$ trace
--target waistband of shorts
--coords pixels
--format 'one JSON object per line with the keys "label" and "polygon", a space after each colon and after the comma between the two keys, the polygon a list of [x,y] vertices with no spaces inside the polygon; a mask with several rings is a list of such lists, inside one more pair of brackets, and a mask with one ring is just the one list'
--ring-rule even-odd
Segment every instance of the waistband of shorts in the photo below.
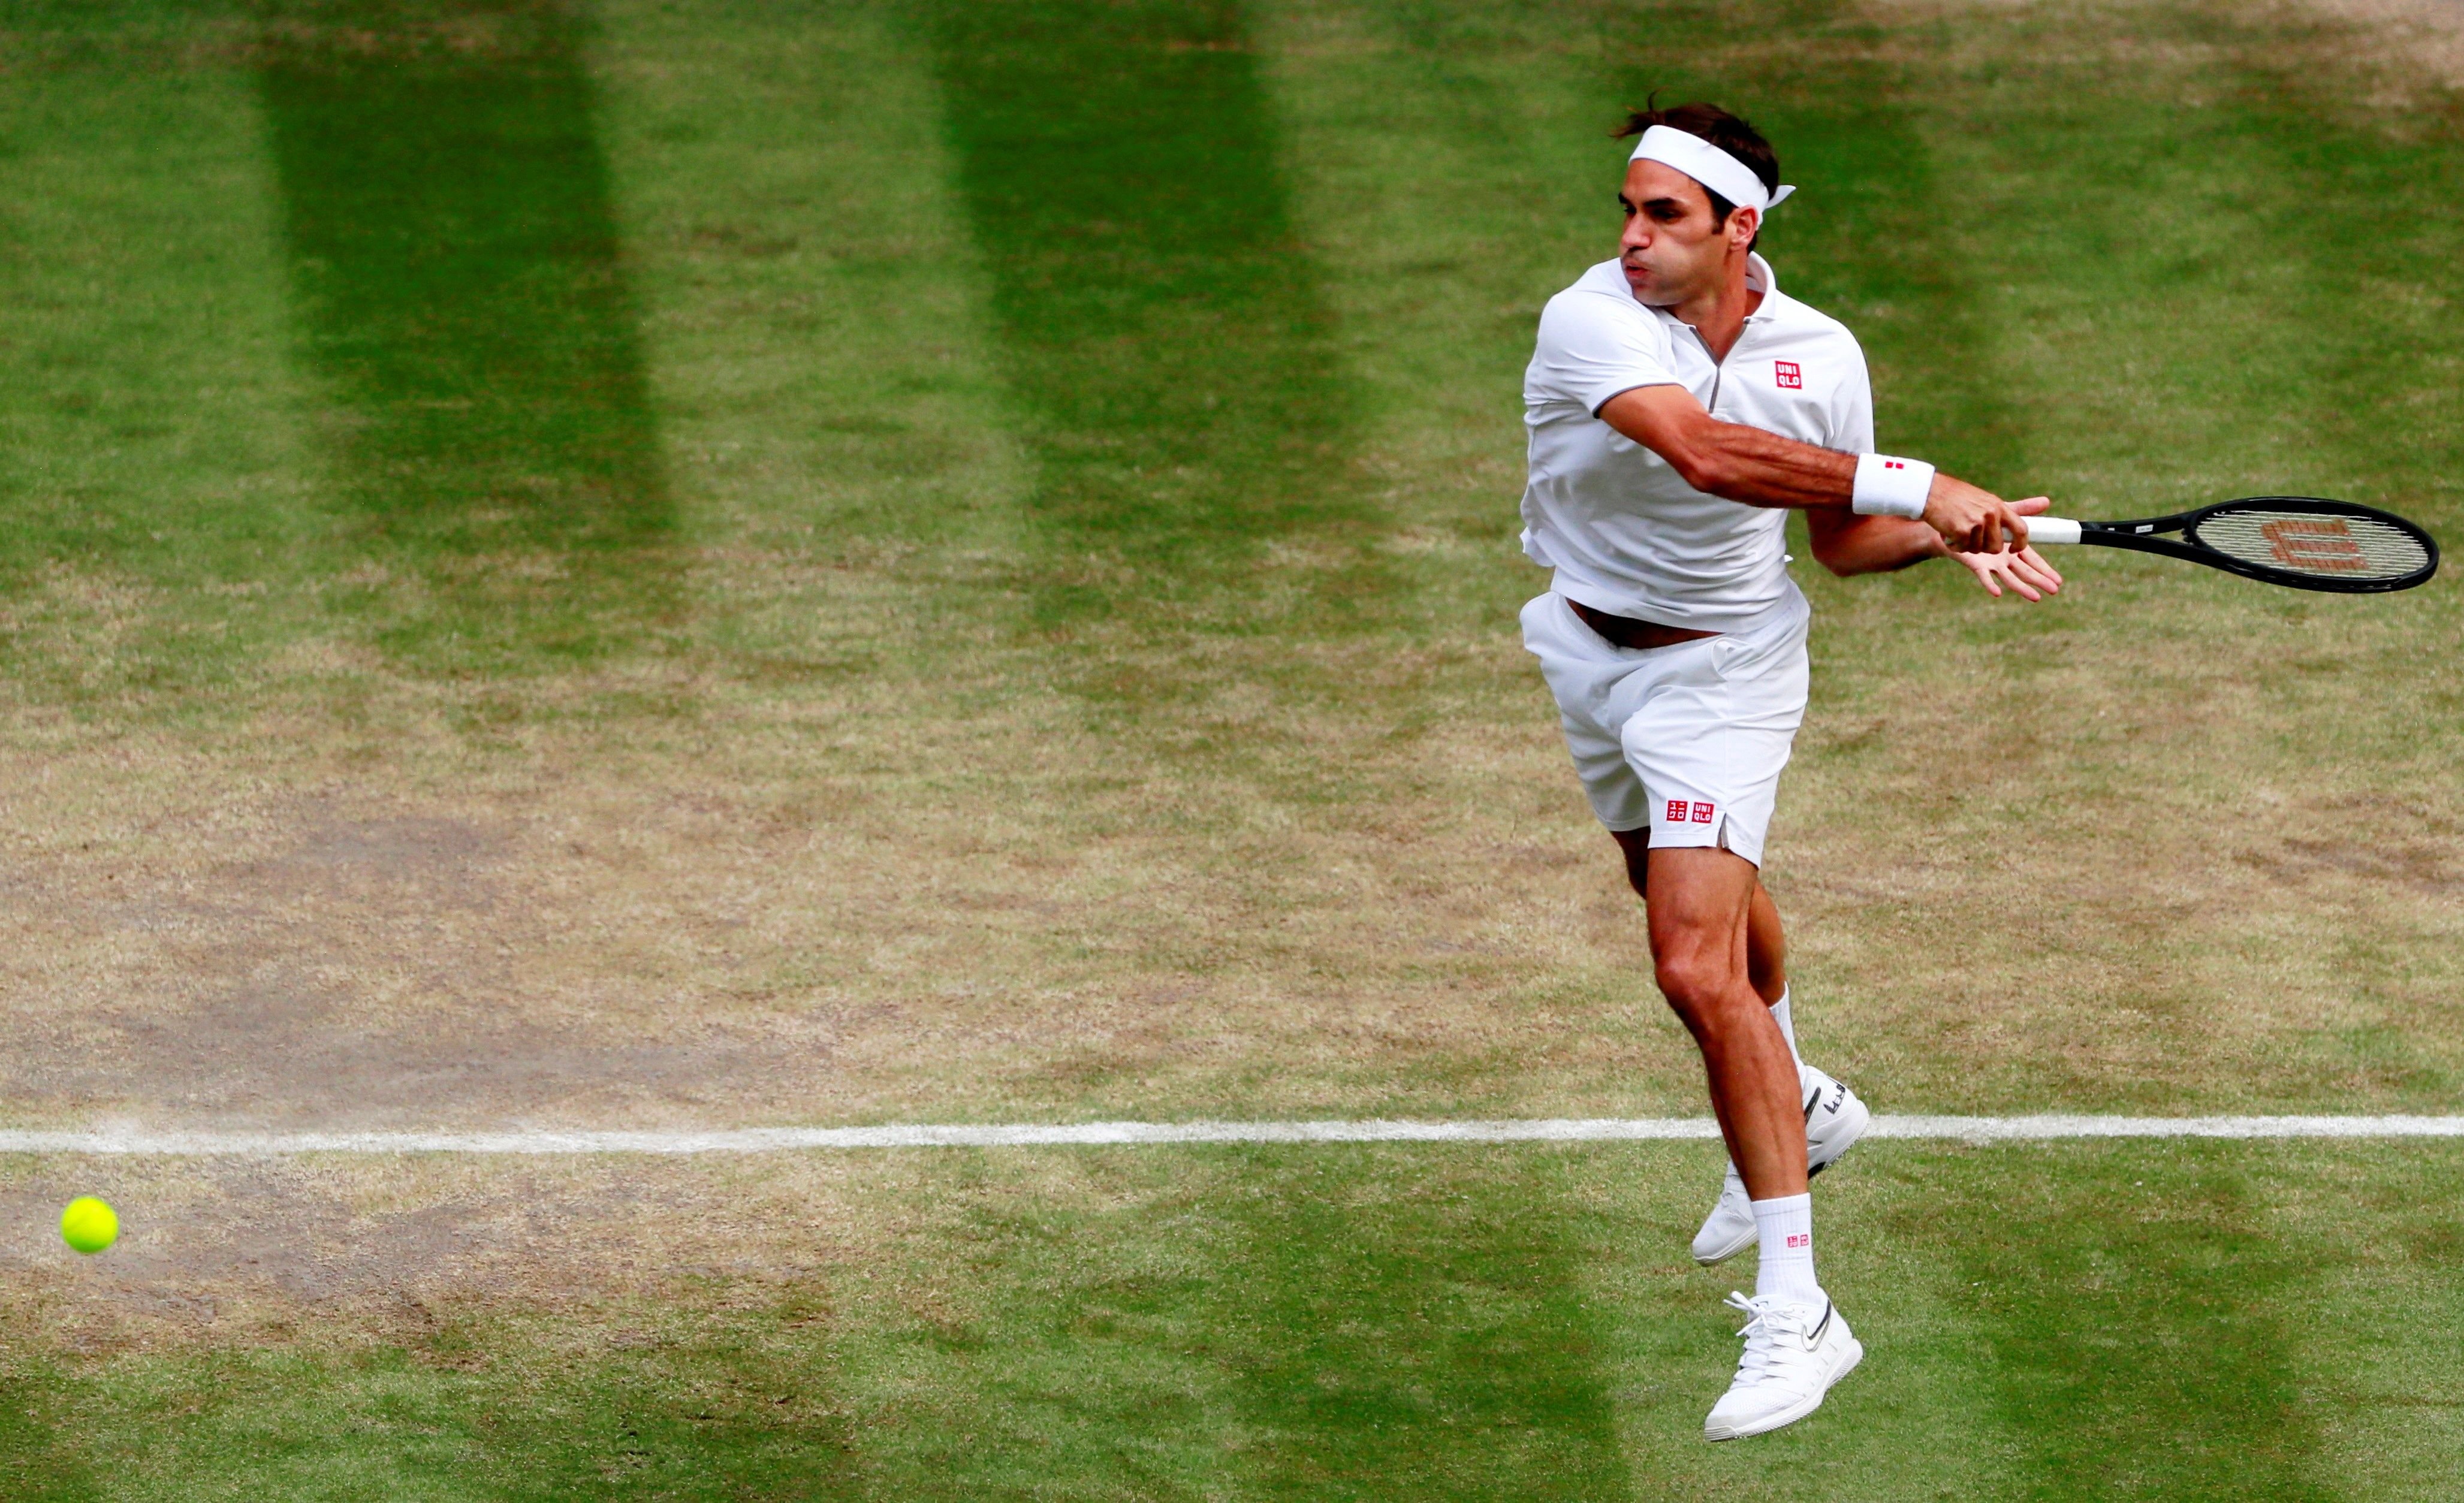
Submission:
{"label": "waistband of shorts", "polygon": [[1811,604],[1793,578],[1787,578],[1781,596],[1768,606],[1742,619],[1710,621],[1683,619],[1685,613],[1651,609],[1567,577],[1562,569],[1551,576],[1550,593],[1606,614],[1683,629],[1705,630],[1725,635],[1749,637],[1793,629],[1810,620]]}

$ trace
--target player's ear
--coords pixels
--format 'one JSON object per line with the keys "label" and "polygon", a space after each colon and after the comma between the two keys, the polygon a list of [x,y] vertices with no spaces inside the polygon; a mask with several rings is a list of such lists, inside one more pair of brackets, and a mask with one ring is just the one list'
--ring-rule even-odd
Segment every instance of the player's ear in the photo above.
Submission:
{"label": "player's ear", "polygon": [[1749,206],[1739,206],[1732,209],[1726,228],[1731,245],[1741,249],[1751,245],[1759,229],[1761,211]]}

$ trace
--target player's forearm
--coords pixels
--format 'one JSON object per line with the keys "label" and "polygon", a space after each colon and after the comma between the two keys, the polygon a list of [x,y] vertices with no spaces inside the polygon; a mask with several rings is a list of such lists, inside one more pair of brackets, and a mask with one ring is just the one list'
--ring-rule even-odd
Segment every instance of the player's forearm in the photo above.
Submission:
{"label": "player's forearm", "polygon": [[[1805,510],[1811,519],[1907,520],[1910,529],[1876,534],[1874,561],[1855,573],[1903,568],[1927,557],[1946,556],[1953,546],[1975,552],[1998,553],[2025,542],[2024,523],[2001,498],[1927,466],[1884,455],[1855,456],[1703,416],[1681,440],[1657,448],[1697,490],[1750,505]],[[1876,496],[1864,495],[1867,461],[1881,476],[1905,475],[1905,485],[1878,485]]]}
{"label": "player's forearm", "polygon": [[1814,555],[1829,572],[1842,577],[1902,570],[1926,559],[1948,556],[1950,551],[1935,532],[1922,521],[1883,516],[1859,516],[1825,511],[1810,513],[1809,520]]}
{"label": "player's forearm", "polygon": [[1690,485],[1703,491],[1746,504],[1776,508],[1846,510],[1851,504],[1857,469],[1856,456],[1795,441],[1749,426],[1705,418],[1659,450]]}

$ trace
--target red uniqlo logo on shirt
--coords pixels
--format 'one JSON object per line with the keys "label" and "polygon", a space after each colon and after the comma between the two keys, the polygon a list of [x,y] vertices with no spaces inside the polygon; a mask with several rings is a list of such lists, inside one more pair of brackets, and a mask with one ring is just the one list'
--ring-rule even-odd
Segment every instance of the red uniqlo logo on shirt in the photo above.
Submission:
{"label": "red uniqlo logo on shirt", "polygon": [[1710,823],[1714,817],[1714,804],[1707,802],[1698,802],[1691,804],[1691,822],[1702,824]]}
{"label": "red uniqlo logo on shirt", "polygon": [[1798,363],[1788,361],[1774,361],[1776,386],[1785,389],[1802,389],[1801,372]]}

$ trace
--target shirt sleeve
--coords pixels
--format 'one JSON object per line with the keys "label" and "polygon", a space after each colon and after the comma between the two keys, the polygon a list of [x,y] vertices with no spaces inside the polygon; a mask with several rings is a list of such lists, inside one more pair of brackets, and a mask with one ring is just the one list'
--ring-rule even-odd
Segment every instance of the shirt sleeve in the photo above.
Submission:
{"label": "shirt sleeve", "polygon": [[1851,345],[1854,357],[1834,393],[1829,417],[1829,447],[1853,454],[1862,454],[1876,451],[1873,400],[1868,370],[1860,348]]}
{"label": "shirt sleeve", "polygon": [[1666,334],[1652,316],[1640,308],[1621,309],[1605,297],[1583,292],[1570,292],[1551,300],[1542,316],[1532,373],[1535,396],[1576,403],[1595,416],[1602,404],[1621,392],[1642,386],[1680,383],[1671,370]]}

